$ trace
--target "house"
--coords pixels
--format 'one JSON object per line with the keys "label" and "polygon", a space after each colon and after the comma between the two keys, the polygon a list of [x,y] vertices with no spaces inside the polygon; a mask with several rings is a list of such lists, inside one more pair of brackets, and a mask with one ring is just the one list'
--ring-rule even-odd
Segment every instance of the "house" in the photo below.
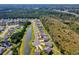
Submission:
{"label": "house", "polygon": [[35,55],[40,55],[40,51],[37,49],[35,49]]}
{"label": "house", "polygon": [[6,26],[6,22],[2,20],[1,22],[0,20],[0,26]]}
{"label": "house", "polygon": [[16,28],[19,29],[22,27],[19,25],[17,25]]}
{"label": "house", "polygon": [[43,49],[46,53],[50,53],[51,50],[53,50],[49,47],[47,47]]}
{"label": "house", "polygon": [[5,35],[4,40],[7,41],[9,37],[8,35]]}
{"label": "house", "polygon": [[2,54],[5,49],[4,47],[0,47],[0,56]]}
{"label": "house", "polygon": [[33,42],[33,46],[35,46],[35,47],[40,45],[40,41],[37,39]]}
{"label": "house", "polygon": [[41,36],[46,43],[48,40],[48,36],[46,34],[42,33]]}
{"label": "house", "polygon": [[1,46],[8,48],[9,47],[12,45],[11,43],[7,41],[3,41],[2,43],[1,41]]}
{"label": "house", "polygon": [[4,31],[4,29],[1,25],[0,28],[0,32]]}
{"label": "house", "polygon": [[49,41],[44,43],[46,44],[45,45],[48,47],[52,47],[52,43]]}

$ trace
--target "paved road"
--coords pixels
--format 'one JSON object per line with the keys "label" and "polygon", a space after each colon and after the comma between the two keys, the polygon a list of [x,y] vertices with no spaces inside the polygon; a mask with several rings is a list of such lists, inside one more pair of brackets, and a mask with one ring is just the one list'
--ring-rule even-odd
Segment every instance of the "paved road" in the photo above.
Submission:
{"label": "paved road", "polygon": [[30,25],[27,30],[26,37],[26,39],[24,41],[24,55],[29,55],[30,53],[30,49],[29,44],[28,44],[32,36],[32,29]]}
{"label": "paved road", "polygon": [[12,55],[13,51],[11,51],[6,55]]}
{"label": "paved road", "polygon": [[78,17],[79,17],[79,14],[73,13],[74,12],[63,11],[59,10],[55,10],[55,11],[65,13],[74,15]]}
{"label": "paved road", "polygon": [[12,47],[12,46],[6,50],[3,54],[4,55],[6,55],[11,51]]}

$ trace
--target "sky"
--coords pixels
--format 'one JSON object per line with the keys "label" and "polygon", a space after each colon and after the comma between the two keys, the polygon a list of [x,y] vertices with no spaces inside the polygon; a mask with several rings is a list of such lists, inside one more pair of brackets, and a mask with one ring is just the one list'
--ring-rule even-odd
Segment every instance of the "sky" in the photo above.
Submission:
{"label": "sky", "polygon": [[79,4],[79,1],[77,0],[0,0],[0,4]]}

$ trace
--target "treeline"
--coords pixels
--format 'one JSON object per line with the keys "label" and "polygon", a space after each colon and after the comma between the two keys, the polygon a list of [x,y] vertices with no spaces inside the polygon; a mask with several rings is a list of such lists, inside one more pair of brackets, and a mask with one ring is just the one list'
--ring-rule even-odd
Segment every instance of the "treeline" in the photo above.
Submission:
{"label": "treeline", "polygon": [[[52,10],[54,9],[51,9],[47,8],[49,9],[44,8],[36,9],[21,9],[23,8],[18,9],[14,8],[16,9],[11,9],[11,11],[6,11],[8,10],[2,11],[0,13],[0,18],[14,18],[12,19],[19,18],[40,18],[40,16],[49,16],[49,15],[63,19],[63,20],[68,19],[72,20],[75,19],[79,19],[79,17],[76,17],[76,16],[72,14],[64,13],[56,11]],[[9,10],[10,10],[10,9],[9,8]]]}
{"label": "treeline", "polygon": [[22,30],[22,31],[15,33],[11,36],[11,42],[15,44],[19,44],[17,43],[21,42],[22,37],[23,39],[24,33],[26,30],[27,26],[31,24],[29,21],[26,21],[26,25],[25,23],[24,26]]}
{"label": "treeline", "polygon": [[[21,9],[17,8],[13,8],[15,9],[9,9],[4,11],[0,11],[0,18],[39,18],[39,16],[44,15],[48,15],[49,14],[49,10],[46,10],[42,8],[43,9],[37,9],[39,10],[33,9],[27,9],[19,8]],[[10,10],[11,10],[11,11],[10,12]]]}

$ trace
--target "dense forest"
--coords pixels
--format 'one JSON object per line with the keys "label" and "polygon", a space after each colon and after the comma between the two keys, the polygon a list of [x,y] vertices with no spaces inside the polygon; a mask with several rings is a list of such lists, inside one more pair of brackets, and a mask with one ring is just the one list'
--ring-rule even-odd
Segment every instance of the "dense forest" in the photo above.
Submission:
{"label": "dense forest", "polygon": [[[47,5],[46,3],[45,5],[36,4],[34,5],[34,4],[30,5],[30,4],[27,4],[27,5],[21,5],[19,4],[19,5],[13,4],[13,5],[6,5],[6,4],[5,5],[0,5],[0,18],[39,18],[40,16],[48,16],[48,15],[51,15],[56,17],[61,17],[62,19],[68,19],[69,17],[68,16],[71,16],[71,18],[70,19],[79,19],[79,17],[78,18],[75,18],[76,16],[72,14],[68,14],[68,13],[62,13],[62,12],[58,12],[54,10],[66,11],[65,10],[68,10],[69,12],[75,11],[74,13],[77,12],[76,10],[79,10],[79,7],[78,7],[79,5],[61,5],[61,4],[60,5],[54,5],[52,4],[52,5]],[[65,16],[64,15],[65,15]],[[64,17],[63,17],[64,16]]]}

